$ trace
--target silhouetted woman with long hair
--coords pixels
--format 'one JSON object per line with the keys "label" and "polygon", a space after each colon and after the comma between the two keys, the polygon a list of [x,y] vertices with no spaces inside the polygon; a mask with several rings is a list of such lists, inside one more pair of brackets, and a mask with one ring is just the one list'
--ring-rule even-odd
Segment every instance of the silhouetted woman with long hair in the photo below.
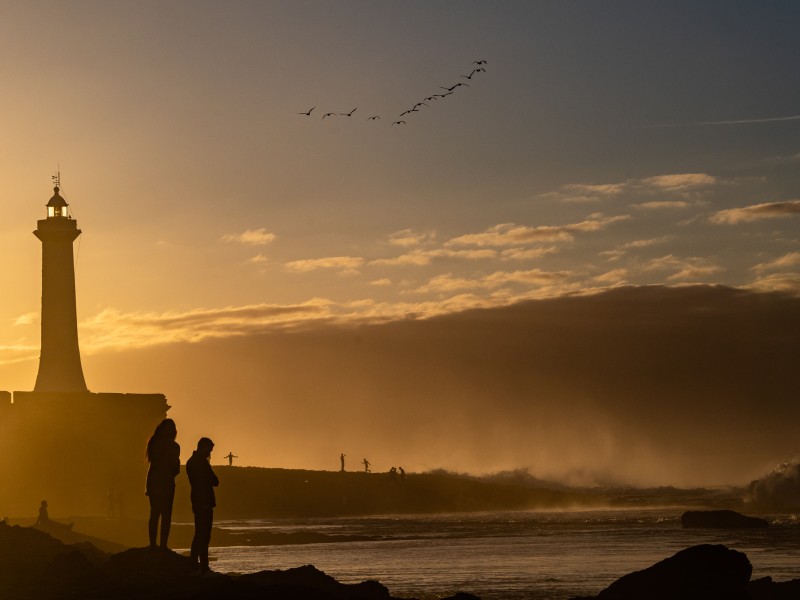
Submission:
{"label": "silhouetted woman with long hair", "polygon": [[147,476],[146,487],[146,494],[149,498],[150,504],[150,516],[148,526],[150,548],[155,550],[157,537],[159,518],[161,522],[160,548],[166,549],[170,530],[175,487],[175,478],[180,470],[180,448],[176,441],[177,431],[175,423],[172,419],[166,418],[158,425],[147,443],[146,455],[150,464]]}

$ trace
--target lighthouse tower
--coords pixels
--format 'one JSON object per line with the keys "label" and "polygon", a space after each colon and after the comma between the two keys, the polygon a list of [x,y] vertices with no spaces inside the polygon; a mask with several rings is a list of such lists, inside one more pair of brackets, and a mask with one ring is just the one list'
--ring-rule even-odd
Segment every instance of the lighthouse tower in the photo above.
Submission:
{"label": "lighthouse tower", "polygon": [[47,206],[47,218],[37,222],[37,230],[32,233],[42,242],[42,297],[40,362],[34,392],[86,392],[87,388],[82,369],[78,342],[73,244],[81,232],[69,213],[69,205],[59,193],[59,188],[57,184]]}

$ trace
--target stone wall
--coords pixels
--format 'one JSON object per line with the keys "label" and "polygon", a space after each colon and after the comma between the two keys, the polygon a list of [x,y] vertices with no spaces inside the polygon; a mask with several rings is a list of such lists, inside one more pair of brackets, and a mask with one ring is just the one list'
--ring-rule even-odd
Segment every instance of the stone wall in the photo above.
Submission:
{"label": "stone wall", "polygon": [[125,514],[132,516],[144,513],[146,502],[142,501],[146,471],[145,445],[154,428],[166,415],[169,408],[164,395],[78,392],[14,392],[13,397],[7,392],[2,392],[0,399],[0,514],[14,516],[35,515],[42,499],[48,500],[51,518],[61,515],[103,515],[109,511],[109,494],[112,490],[118,511],[120,498]]}

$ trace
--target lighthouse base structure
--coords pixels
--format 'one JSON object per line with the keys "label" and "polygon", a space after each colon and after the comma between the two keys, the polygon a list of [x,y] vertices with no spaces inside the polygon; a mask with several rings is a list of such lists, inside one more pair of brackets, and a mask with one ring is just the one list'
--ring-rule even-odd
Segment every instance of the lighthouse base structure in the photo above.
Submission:
{"label": "lighthouse base structure", "polygon": [[140,516],[146,513],[147,503],[143,495],[147,469],[145,446],[156,425],[165,418],[169,407],[163,394],[94,393],[88,392],[17,392],[0,392],[0,517],[35,515],[42,500],[48,501],[50,516],[87,515]]}

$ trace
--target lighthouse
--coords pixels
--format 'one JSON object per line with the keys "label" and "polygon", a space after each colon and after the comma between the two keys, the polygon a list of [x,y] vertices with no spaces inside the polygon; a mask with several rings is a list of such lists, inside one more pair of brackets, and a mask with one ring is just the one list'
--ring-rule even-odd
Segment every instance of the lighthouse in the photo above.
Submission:
{"label": "lighthouse", "polygon": [[40,362],[34,392],[86,392],[87,388],[83,374],[78,343],[73,243],[81,233],[76,222],[69,214],[69,205],[60,194],[59,185],[55,186],[53,195],[47,204],[47,218],[37,221],[37,230],[32,233],[42,242],[42,296]]}

